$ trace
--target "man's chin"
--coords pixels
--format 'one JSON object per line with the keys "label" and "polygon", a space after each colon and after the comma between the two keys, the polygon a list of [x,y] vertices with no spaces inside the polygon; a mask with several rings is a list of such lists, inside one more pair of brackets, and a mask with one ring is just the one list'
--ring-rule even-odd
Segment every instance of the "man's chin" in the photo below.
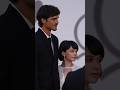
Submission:
{"label": "man's chin", "polygon": [[57,29],[52,29],[52,31],[57,31]]}

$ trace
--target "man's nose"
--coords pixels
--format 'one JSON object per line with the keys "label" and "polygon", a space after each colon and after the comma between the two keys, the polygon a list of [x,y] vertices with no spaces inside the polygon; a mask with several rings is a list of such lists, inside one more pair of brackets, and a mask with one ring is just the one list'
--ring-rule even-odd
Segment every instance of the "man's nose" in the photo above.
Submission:
{"label": "man's nose", "polygon": [[55,22],[56,22],[57,25],[59,22],[57,18]]}

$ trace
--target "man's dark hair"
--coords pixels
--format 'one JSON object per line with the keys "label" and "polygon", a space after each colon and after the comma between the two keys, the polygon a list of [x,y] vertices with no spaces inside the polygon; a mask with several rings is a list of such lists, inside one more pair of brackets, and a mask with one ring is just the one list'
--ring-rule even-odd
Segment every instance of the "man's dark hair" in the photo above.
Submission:
{"label": "man's dark hair", "polygon": [[85,38],[85,47],[94,55],[98,55],[102,56],[103,59],[104,56],[104,50],[103,46],[100,41],[96,38],[90,35],[87,35],[86,33]]}
{"label": "man's dark hair", "polygon": [[71,46],[73,49],[77,49],[78,52],[78,46],[76,42],[72,41],[65,40],[61,42],[59,49],[59,53],[58,57],[59,55],[59,60],[62,61],[63,61],[64,57],[62,54],[62,52],[66,52],[66,50],[68,50]]}
{"label": "man's dark hair", "polygon": [[42,18],[47,20],[49,17],[52,17],[60,14],[60,12],[58,8],[54,6],[50,5],[45,5],[41,6],[37,13],[37,19],[39,23],[40,26],[42,26],[41,18],[42,20]]}

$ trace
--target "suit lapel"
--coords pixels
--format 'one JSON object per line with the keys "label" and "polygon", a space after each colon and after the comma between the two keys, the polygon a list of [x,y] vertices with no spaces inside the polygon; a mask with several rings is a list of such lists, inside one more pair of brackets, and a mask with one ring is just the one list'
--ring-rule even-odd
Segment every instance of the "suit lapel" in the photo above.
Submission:
{"label": "suit lapel", "polygon": [[52,42],[53,44],[54,56],[56,56],[58,51],[57,52],[58,48],[58,42],[54,35],[52,33]]}
{"label": "suit lapel", "polygon": [[41,29],[37,29],[39,30],[36,32],[37,38],[40,40],[38,40],[41,44],[42,42],[43,47],[48,51],[46,52],[51,52],[50,48],[50,44],[48,43],[46,35],[45,35]]}
{"label": "suit lapel", "polygon": [[[7,12],[6,10],[6,15],[11,16],[9,17],[14,18],[15,22],[14,25],[22,25],[21,28],[24,27],[25,29],[24,30],[28,31],[26,30],[31,31],[33,30],[30,30],[29,26],[28,25],[18,11],[10,4],[8,7]],[[22,30],[21,29],[21,31],[22,31]]]}

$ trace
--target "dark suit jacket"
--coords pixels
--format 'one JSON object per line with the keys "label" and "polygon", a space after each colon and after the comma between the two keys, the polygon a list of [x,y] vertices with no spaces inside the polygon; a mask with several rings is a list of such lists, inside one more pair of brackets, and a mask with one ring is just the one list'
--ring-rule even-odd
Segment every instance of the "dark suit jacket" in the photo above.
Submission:
{"label": "dark suit jacket", "polygon": [[14,9],[11,5],[9,5],[7,11],[1,16],[0,17],[0,54],[1,52],[0,59],[0,90],[24,90],[22,89],[29,90],[35,90],[33,89],[34,87],[34,31],[31,30],[26,23],[22,17],[17,11],[18,10]]}
{"label": "dark suit jacket", "polygon": [[79,69],[75,71],[68,73],[68,74],[66,78],[65,83],[63,85],[62,90],[84,90],[84,69],[82,68],[83,69]]}
{"label": "dark suit jacket", "polygon": [[52,41],[54,48],[54,55],[50,49],[49,50],[50,45],[48,45],[47,38],[43,32],[42,30],[38,29],[38,31],[37,31],[35,36],[36,38],[36,47],[35,45],[36,49],[36,64],[37,72],[36,70],[37,74],[37,83],[38,81],[37,86],[38,86],[37,90],[59,90],[59,80],[58,65],[58,41],[57,37],[52,34],[51,39],[52,37]]}

